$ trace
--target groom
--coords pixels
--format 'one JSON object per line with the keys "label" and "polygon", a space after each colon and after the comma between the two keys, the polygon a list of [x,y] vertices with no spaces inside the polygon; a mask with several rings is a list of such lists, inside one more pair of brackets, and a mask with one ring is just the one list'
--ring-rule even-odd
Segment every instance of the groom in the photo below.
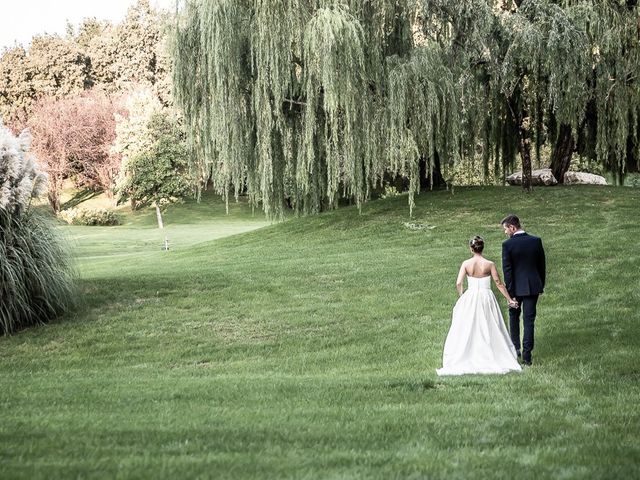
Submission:
{"label": "groom", "polygon": [[[541,239],[532,235],[527,234],[521,227],[519,218],[511,213],[500,222],[508,238],[502,245],[502,261],[504,280],[509,294],[517,300],[518,308],[509,308],[510,332],[511,338],[519,357],[521,356],[525,365],[532,365],[532,351],[534,347],[534,326],[536,315],[536,306],[539,295],[543,293],[545,282],[545,272],[546,264],[545,255]],[[520,313],[524,312],[523,324],[524,326],[522,348],[521,355],[520,334]]]}

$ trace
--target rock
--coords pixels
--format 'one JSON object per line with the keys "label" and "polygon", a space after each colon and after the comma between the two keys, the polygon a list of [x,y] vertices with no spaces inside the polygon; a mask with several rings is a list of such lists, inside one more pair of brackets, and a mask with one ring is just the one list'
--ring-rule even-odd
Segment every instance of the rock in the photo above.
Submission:
{"label": "rock", "polygon": [[[540,169],[532,171],[532,186],[550,186],[557,185],[558,181],[556,179],[553,175],[551,169]],[[522,171],[516,172],[506,178],[507,183],[510,185],[522,185]]]}
{"label": "rock", "polygon": [[594,185],[607,185],[606,179],[602,176],[588,173],[584,172],[579,172],[569,171],[565,173],[564,180],[565,185],[585,184]]}

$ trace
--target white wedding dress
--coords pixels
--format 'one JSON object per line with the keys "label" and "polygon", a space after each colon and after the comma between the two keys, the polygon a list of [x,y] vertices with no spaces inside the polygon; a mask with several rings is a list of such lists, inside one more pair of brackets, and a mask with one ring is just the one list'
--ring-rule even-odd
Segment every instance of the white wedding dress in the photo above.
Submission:
{"label": "white wedding dress", "polygon": [[460,296],[453,310],[451,326],[445,343],[443,355],[443,367],[437,370],[437,375],[488,374],[502,374],[512,371],[522,371],[518,363],[515,349],[510,339],[497,301],[491,289],[491,276],[479,278],[467,276],[468,289]]}

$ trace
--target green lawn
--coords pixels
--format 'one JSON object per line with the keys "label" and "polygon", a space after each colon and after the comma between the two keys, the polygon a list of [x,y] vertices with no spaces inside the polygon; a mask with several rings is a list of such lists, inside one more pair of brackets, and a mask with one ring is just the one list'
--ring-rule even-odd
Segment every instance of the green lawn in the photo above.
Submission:
{"label": "green lawn", "polygon": [[[129,216],[120,228],[63,227],[77,245],[82,310],[54,323],[0,339],[0,478],[441,478],[445,479],[640,478],[640,349],[640,260],[639,189],[600,187],[539,188],[527,196],[516,188],[460,188],[454,192],[422,192],[412,222],[428,228],[407,228],[408,202],[405,196],[365,204],[360,215],[355,207],[272,225],[244,204],[233,205],[229,218],[215,201],[173,207],[166,218],[172,250],[163,252],[152,211]],[[534,366],[517,375],[440,378],[436,376],[456,294],[454,284],[459,265],[468,256],[467,240],[477,233],[486,238],[486,256],[499,262],[502,233],[498,221],[507,213],[518,212],[528,230],[544,238],[549,273],[546,293],[539,301]],[[252,232],[217,238],[262,226]]]}

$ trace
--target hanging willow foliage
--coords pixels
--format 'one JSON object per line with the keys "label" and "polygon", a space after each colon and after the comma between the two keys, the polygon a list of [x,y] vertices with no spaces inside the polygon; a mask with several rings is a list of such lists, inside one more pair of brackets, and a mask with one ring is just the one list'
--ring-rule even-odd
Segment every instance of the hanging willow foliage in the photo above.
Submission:
{"label": "hanging willow foliage", "polygon": [[413,51],[410,60],[402,63],[391,70],[389,80],[389,139],[388,146],[389,164],[392,171],[408,176],[411,181],[409,191],[410,210],[414,205],[414,195],[420,191],[419,176],[419,158],[425,159],[431,178],[433,178],[434,157],[439,154],[441,163],[451,168],[457,159],[461,134],[459,92],[451,70],[445,63],[446,59],[438,44],[430,42]]}
{"label": "hanging willow foliage", "polygon": [[[501,61],[501,90],[505,96],[510,110],[518,110],[512,113],[521,136],[524,129],[533,137],[537,160],[541,159],[540,148],[548,136],[551,144],[559,134],[575,132],[584,116],[589,96],[587,81],[591,69],[588,38],[577,18],[581,12],[573,7],[564,8],[546,1],[524,2],[516,13],[503,16],[502,25],[507,34],[505,38],[506,52]],[[559,176],[565,175],[561,167],[559,171]],[[571,149],[572,143],[565,147]],[[561,127],[558,133],[557,124]]]}
{"label": "hanging willow foliage", "polygon": [[562,156],[567,157],[558,171],[561,176],[568,166],[575,145],[581,155],[586,155],[611,170],[624,170],[630,159],[638,159],[639,59],[639,22],[637,2],[618,0],[537,0],[517,1],[465,0],[459,3],[443,0],[427,0],[425,17],[431,36],[446,49],[451,67],[462,85],[463,154],[481,146],[485,169],[513,168],[513,155],[519,136],[525,142],[533,141],[540,162],[540,147],[547,142],[552,148],[551,162]]}
{"label": "hanging willow foliage", "polygon": [[[640,108],[640,49],[638,43],[640,36],[640,14],[638,8],[630,8],[617,2],[603,2],[595,6],[591,24],[593,29],[591,33],[595,66],[595,94],[597,129],[595,144],[596,156],[599,162],[620,175],[624,172],[627,155],[632,154],[636,161],[640,161],[638,135],[638,112]],[[628,146],[632,146],[633,152],[628,151]]]}
{"label": "hanging willow foliage", "polygon": [[176,100],[183,108],[189,127],[196,166],[202,176],[211,178],[215,189],[229,197],[231,189],[236,196],[245,189],[255,202],[261,201],[266,214],[273,218],[282,217],[287,202],[299,212],[316,212],[335,206],[339,197],[351,198],[358,206],[369,197],[372,186],[382,178],[386,167],[381,133],[386,130],[387,57],[391,54],[406,54],[412,47],[409,12],[417,8],[415,1],[384,0],[318,1],[310,0],[244,1],[210,0],[187,3],[177,29],[174,46]]}
{"label": "hanging willow foliage", "polygon": [[486,172],[502,178],[514,165],[518,151],[526,170],[531,168],[532,144],[540,162],[542,144],[552,145],[552,161],[564,156],[558,171],[567,169],[574,149],[621,173],[631,157],[638,159],[639,85],[638,9],[634,2],[617,0],[462,0],[454,3],[448,0],[187,0],[177,25],[173,52],[175,97],[188,123],[194,163],[201,177],[227,198],[244,192],[272,218],[281,218],[288,207],[307,214],[335,207],[339,198],[348,198],[359,206],[386,175],[403,175],[410,180],[410,209],[420,188],[421,170],[433,181],[436,171],[449,183],[455,182],[452,165],[460,158],[481,158]]}
{"label": "hanging willow foliage", "polygon": [[[365,146],[367,129],[366,125],[371,120],[365,54],[364,33],[357,19],[341,6],[318,9],[305,29],[303,59],[305,67],[304,90],[307,104],[304,114],[303,150],[300,159],[297,180],[304,194],[308,194],[308,186],[312,184],[311,176],[320,175],[325,176],[324,172],[315,170],[317,165],[326,168],[326,194],[329,204],[335,204],[341,182],[343,187],[343,196],[353,197],[358,205],[365,199],[366,190],[365,165],[369,161]],[[316,147],[319,142],[322,147],[320,152]]]}
{"label": "hanging willow foliage", "polygon": [[251,72],[247,49],[249,26],[249,11],[242,3],[235,0],[222,0],[214,2],[188,2],[187,7],[188,22],[176,32],[174,74],[177,81],[175,92],[177,101],[184,109],[193,149],[204,161],[197,164],[201,175],[212,179],[215,188],[227,197],[231,188],[238,194],[244,185],[247,167],[254,165],[254,151],[251,120]]}

